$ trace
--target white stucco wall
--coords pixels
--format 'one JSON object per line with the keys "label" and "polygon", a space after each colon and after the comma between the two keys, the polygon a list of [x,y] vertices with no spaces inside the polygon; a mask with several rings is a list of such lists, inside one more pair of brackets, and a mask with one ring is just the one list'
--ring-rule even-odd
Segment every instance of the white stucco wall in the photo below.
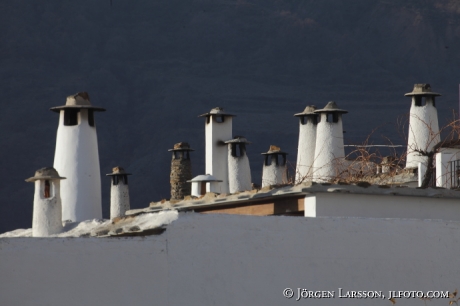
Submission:
{"label": "white stucco wall", "polygon": [[63,230],[62,221],[62,210],[60,194],[60,180],[50,180],[50,198],[44,198],[45,180],[38,180],[34,182],[35,186],[33,210],[32,231],[33,237],[44,237],[59,233]]}
{"label": "white stucco wall", "polygon": [[220,123],[215,121],[215,117],[214,115],[210,117],[210,122],[205,121],[206,155],[206,173],[212,175],[223,182],[216,184],[211,184],[212,192],[223,193],[229,193],[227,153],[227,146],[224,142],[232,139],[232,116],[225,116],[225,121]]}
{"label": "white stucco wall", "polygon": [[408,142],[406,163],[406,167],[418,167],[419,162],[426,164],[427,160],[427,157],[418,155],[420,154],[414,151],[415,149],[430,151],[434,145],[436,145],[440,140],[438,119],[437,110],[433,105],[431,97],[426,97],[426,104],[423,106],[415,106],[414,98],[412,98],[412,102],[410,112],[408,138]]}
{"label": "white stucco wall", "polygon": [[130,209],[129,186],[124,184],[121,177],[117,185],[111,184],[111,201],[110,218],[112,219],[116,217],[124,216],[126,211]]}
{"label": "white stucco wall", "polygon": [[362,195],[364,194],[343,194],[339,192],[335,193],[317,193],[306,196],[304,205],[305,216],[310,217],[352,217],[375,218],[405,218],[428,219],[438,219],[460,221],[460,203],[457,199],[404,196]]}
{"label": "white stucco wall", "polygon": [[296,174],[295,179],[296,183],[298,183],[311,180],[313,175],[313,166],[315,155],[316,137],[317,125],[309,118],[307,123],[303,125],[299,122],[299,135],[298,148],[296,168]]}
{"label": "white stucco wall", "polygon": [[231,144],[228,144],[228,159],[229,181],[229,192],[232,193],[243,191],[252,190],[251,181],[251,174],[249,160],[245,151],[244,155],[236,157],[232,156],[231,151]]}
{"label": "white stucco wall", "polygon": [[262,179],[262,187],[287,183],[286,170],[286,165],[281,165],[282,161],[282,156],[278,156],[279,165],[276,165],[275,160],[274,161],[275,155],[271,155],[267,158],[272,158],[271,164],[267,166],[264,162],[263,168]]}
{"label": "white stucco wall", "polygon": [[[166,232],[158,236],[104,239],[86,238],[43,238],[0,238],[0,298],[3,305],[198,305],[337,305],[346,306],[367,305],[388,306],[392,303],[385,299],[363,299],[337,298],[338,288],[346,290],[380,290],[387,295],[389,290],[455,290],[458,286],[458,271],[455,267],[460,253],[460,222],[426,220],[342,218],[265,217],[246,216],[185,214],[168,226]],[[290,299],[283,298],[282,291],[291,287],[296,295],[298,288],[335,291],[335,299],[302,299],[296,303],[297,295]],[[419,306],[425,303],[414,297],[413,299],[397,299],[397,305]],[[448,305],[448,299],[427,301],[431,305]]]}
{"label": "white stucco wall", "polygon": [[60,175],[68,179],[61,181],[62,216],[63,220],[81,221],[97,218],[102,218],[100,169],[96,128],[88,125],[88,111],[85,109],[80,111],[78,116],[79,124],[75,126],[64,126],[64,111],[60,112],[59,126],[57,133],[56,147],[54,161],[54,167]]}
{"label": "white stucco wall", "polygon": [[343,115],[339,114],[339,120],[335,123],[326,121],[326,113],[321,113],[321,121],[318,123],[316,141],[313,180],[316,181],[326,181],[331,178],[336,177],[339,172],[337,167],[340,167],[342,162],[341,159],[345,158],[343,137],[342,116]]}

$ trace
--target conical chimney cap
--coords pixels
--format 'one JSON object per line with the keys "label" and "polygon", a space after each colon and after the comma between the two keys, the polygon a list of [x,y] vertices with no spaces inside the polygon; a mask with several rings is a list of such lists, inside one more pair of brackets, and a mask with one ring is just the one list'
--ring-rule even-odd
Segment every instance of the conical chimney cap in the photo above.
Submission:
{"label": "conical chimney cap", "polygon": [[216,107],[212,109],[211,110],[211,111],[207,113],[197,116],[200,117],[206,117],[214,115],[226,116],[230,116],[231,117],[235,116],[235,115],[225,112],[223,108],[221,107]]}
{"label": "conical chimney cap", "polygon": [[414,84],[414,87],[412,92],[404,94],[406,95],[404,96],[413,96],[417,95],[428,96],[441,96],[441,94],[437,93],[431,91],[431,87],[430,84]]}
{"label": "conical chimney cap", "polygon": [[29,178],[24,181],[29,182],[34,182],[38,180],[52,180],[57,179],[61,180],[62,179],[67,179],[64,177],[60,177],[57,171],[52,167],[45,167],[40,169],[35,172],[35,176]]}
{"label": "conical chimney cap", "polygon": [[112,168],[112,171],[114,172],[105,175],[109,176],[126,175],[131,175],[133,174],[127,173],[125,172],[124,168],[123,168],[119,166]]}
{"label": "conical chimney cap", "polygon": [[317,109],[315,105],[310,105],[306,107],[304,111],[300,113],[296,113],[294,116],[298,116],[296,117],[310,115],[315,115],[315,110]]}
{"label": "conical chimney cap", "polygon": [[91,102],[90,101],[89,94],[86,92],[79,92],[79,93],[67,97],[66,102],[66,104],[62,106],[56,106],[49,109],[55,112],[58,112],[63,109],[91,109],[95,111],[105,111],[105,109],[104,108],[92,106]]}
{"label": "conical chimney cap", "polygon": [[336,103],[337,102],[331,101],[329,102],[328,102],[326,106],[322,109],[316,110],[315,113],[330,112],[342,113],[343,114],[348,113],[348,111],[341,109],[339,109]]}

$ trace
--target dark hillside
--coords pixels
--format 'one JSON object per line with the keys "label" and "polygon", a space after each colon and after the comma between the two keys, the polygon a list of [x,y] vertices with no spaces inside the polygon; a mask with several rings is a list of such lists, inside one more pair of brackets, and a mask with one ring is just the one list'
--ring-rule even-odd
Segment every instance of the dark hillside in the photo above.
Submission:
{"label": "dark hillside", "polygon": [[410,101],[402,95],[410,91],[414,83],[430,82],[433,90],[444,94],[437,102],[441,125],[451,117],[451,109],[458,107],[458,84],[460,80],[460,6],[456,0],[314,1],[265,0],[111,1],[61,1],[0,1],[0,87],[2,95],[0,117],[0,146],[3,150],[0,167],[6,177],[0,187],[3,200],[0,206],[0,232],[31,226],[33,194],[33,185],[24,182],[36,169],[53,164],[54,150],[58,116],[49,111],[50,107],[64,104],[66,96],[81,91],[88,91],[93,104],[107,108],[108,112],[97,114],[97,120],[103,189],[104,216],[108,218],[109,196],[109,180],[104,177],[113,166],[120,165],[134,174],[129,182],[133,208],[144,207],[151,201],[169,197],[170,148],[178,141],[188,141],[196,151],[192,154],[194,175],[204,174],[204,122],[197,116],[219,105],[238,115],[234,121],[234,135],[245,135],[253,143],[249,148],[254,182],[261,182],[261,154],[273,143],[290,153],[289,160],[296,161],[298,122],[292,115],[311,103],[321,107],[333,99],[339,106],[350,111],[345,117],[346,143],[362,142],[374,127],[383,126],[375,135],[374,143],[384,143],[381,134],[390,137],[396,144],[404,144],[396,129],[397,117],[409,111]]}

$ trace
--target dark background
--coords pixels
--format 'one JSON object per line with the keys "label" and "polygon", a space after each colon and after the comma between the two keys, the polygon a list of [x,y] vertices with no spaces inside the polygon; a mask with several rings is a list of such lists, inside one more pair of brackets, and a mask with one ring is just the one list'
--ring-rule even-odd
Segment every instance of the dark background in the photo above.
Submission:
{"label": "dark background", "polygon": [[101,165],[104,217],[108,217],[110,181],[105,176],[113,166],[121,165],[134,175],[130,178],[131,208],[147,207],[150,202],[169,197],[170,148],[179,141],[188,141],[196,151],[192,154],[194,176],[204,173],[204,119],[196,117],[218,105],[237,115],[233,125],[234,135],[245,135],[253,144],[248,147],[254,182],[261,183],[261,154],[273,143],[288,152],[290,161],[295,162],[298,137],[298,120],[292,116],[312,103],[321,108],[332,99],[351,113],[344,116],[345,144],[362,143],[375,127],[380,127],[371,137],[374,144],[388,144],[382,136],[388,137],[396,144],[406,144],[397,123],[398,117],[408,113],[411,101],[402,94],[411,91],[414,83],[430,83],[434,91],[442,93],[437,103],[441,126],[452,118],[452,109],[458,109],[458,84],[460,80],[460,3],[455,0],[392,0],[380,1],[358,0],[351,1],[337,0],[186,0],[104,1],[63,1],[18,0],[0,2],[0,105],[0,139],[2,180],[0,186],[0,231],[31,227],[34,185],[23,181],[39,168],[53,164],[58,115],[49,111],[50,107],[64,104],[67,95],[87,90],[94,105],[106,108],[108,112],[96,114]]}

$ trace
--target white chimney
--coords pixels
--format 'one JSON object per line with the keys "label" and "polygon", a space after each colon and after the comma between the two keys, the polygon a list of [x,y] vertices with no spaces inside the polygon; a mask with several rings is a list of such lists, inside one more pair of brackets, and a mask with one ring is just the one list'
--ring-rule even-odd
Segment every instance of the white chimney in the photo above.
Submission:
{"label": "white chimney", "polygon": [[214,184],[211,186],[212,192],[223,193],[229,193],[227,153],[227,146],[224,142],[227,140],[232,138],[232,119],[234,115],[224,112],[223,108],[217,107],[208,112],[198,117],[206,117],[205,129],[206,147],[206,173],[210,174],[222,182],[218,184]]}
{"label": "white chimney", "polygon": [[191,195],[197,197],[204,195],[208,192],[212,192],[214,191],[211,191],[216,189],[216,185],[221,184],[219,183],[223,181],[217,179],[213,176],[209,174],[205,174],[207,175],[199,175],[192,179],[193,180],[186,181],[192,183],[191,190]]}
{"label": "white chimney", "polygon": [[324,109],[316,110],[315,113],[319,114],[315,150],[313,181],[327,181],[334,177],[336,177],[343,162],[345,157],[343,137],[342,115],[348,112],[339,108],[335,102],[331,101],[326,105]]}
{"label": "white chimney", "polygon": [[251,143],[247,139],[241,136],[235,136],[234,139],[225,142],[228,146],[228,158],[229,180],[229,192],[233,193],[250,190],[252,189],[251,178],[251,174],[249,161],[248,157],[246,153],[246,145]]}
{"label": "white chimney", "polygon": [[283,184],[287,183],[287,178],[286,157],[287,153],[282,151],[278,146],[271,145],[268,152],[261,154],[265,156],[264,162],[262,180],[262,187]]}
{"label": "white chimney", "polygon": [[130,173],[126,173],[122,167],[114,167],[113,172],[106,175],[111,177],[111,199],[110,218],[112,219],[117,217],[121,217],[125,215],[126,211],[130,209],[130,202],[128,182],[128,175],[132,175]]}
{"label": "white chimney", "polygon": [[100,170],[98,150],[98,144],[94,116],[94,112],[99,111],[105,111],[105,109],[91,105],[88,94],[85,91],[71,96],[67,97],[66,105],[51,108],[51,110],[60,113],[59,125],[57,135],[54,163],[54,167],[60,174],[66,176],[67,180],[63,181],[61,186],[62,208],[62,220],[81,221],[97,218],[102,218]]}
{"label": "white chimney", "polygon": [[410,112],[408,138],[407,154],[406,163],[406,168],[413,168],[418,167],[418,163],[424,163],[426,167],[428,157],[420,155],[416,150],[429,151],[440,141],[439,128],[437,112],[435,101],[435,97],[441,95],[431,91],[431,86],[428,84],[415,84],[412,92],[404,95],[407,96],[412,96],[412,102]]}
{"label": "white chimney", "polygon": [[35,182],[34,206],[33,209],[32,234],[33,237],[46,237],[51,235],[60,233],[63,229],[62,220],[62,212],[60,192],[60,180],[65,179],[64,177],[60,177],[57,171],[51,167],[46,167],[36,171],[35,176],[25,180],[28,182]]}
{"label": "white chimney", "polygon": [[306,107],[302,113],[298,113],[293,116],[299,117],[299,137],[295,180],[296,184],[307,181],[311,181],[313,177],[313,166],[315,155],[317,123],[318,114],[315,114],[316,106],[312,105]]}

